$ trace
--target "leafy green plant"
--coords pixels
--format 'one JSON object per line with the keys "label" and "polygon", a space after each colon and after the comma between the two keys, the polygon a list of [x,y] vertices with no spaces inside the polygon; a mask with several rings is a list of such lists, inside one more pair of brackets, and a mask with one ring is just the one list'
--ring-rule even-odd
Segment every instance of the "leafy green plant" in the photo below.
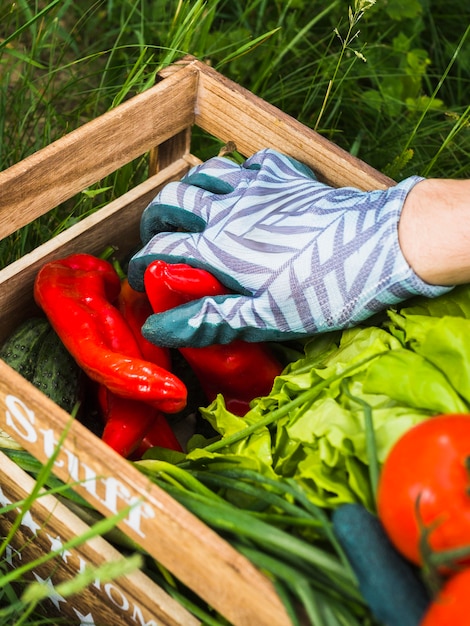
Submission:
{"label": "leafy green plant", "polygon": [[[467,0],[393,0],[332,0],[327,3],[316,0],[248,0],[242,4],[227,0],[84,0],[80,2],[72,0],[0,2],[0,169],[5,169],[74,129],[153,85],[159,70],[185,54],[191,53],[372,165],[398,180],[410,174],[451,177],[470,177],[470,109],[468,103],[470,76],[470,33]],[[5,266],[143,180],[148,172],[145,159],[137,160],[0,243],[0,266]],[[1,570],[0,624],[28,623],[44,590],[31,589],[19,598],[11,584],[22,572],[5,573]],[[217,146],[202,134],[194,133],[193,150],[204,158],[214,155]],[[26,512],[38,493],[20,505]],[[101,533],[113,520],[92,529]]]}
{"label": "leafy green plant", "polygon": [[[152,85],[159,70],[186,53],[191,53],[382,171],[397,179],[413,174],[448,177],[469,175],[470,138],[466,97],[470,80],[469,37],[461,16],[469,13],[464,0],[455,0],[450,11],[444,0],[380,1],[364,0],[323,2],[295,0],[250,0],[242,5],[224,0],[160,0],[154,3],[126,0],[20,2],[3,4],[0,10],[0,166],[3,170],[73,129]],[[141,161],[121,170],[0,244],[0,264],[7,264],[117,196],[146,177],[146,163]],[[195,131],[194,150],[204,158],[211,156],[212,143]]]}

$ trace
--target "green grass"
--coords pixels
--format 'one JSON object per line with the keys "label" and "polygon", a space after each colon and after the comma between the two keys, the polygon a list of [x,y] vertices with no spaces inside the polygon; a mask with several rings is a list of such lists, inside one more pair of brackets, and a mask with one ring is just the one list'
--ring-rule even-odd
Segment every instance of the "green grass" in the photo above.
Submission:
{"label": "green grass", "polygon": [[[399,180],[411,174],[441,177],[470,177],[470,11],[467,0],[377,0],[376,4],[368,0],[329,0],[248,0],[240,4],[229,0],[102,0],[0,1],[0,169],[4,169],[152,85],[158,70],[189,52],[378,169]],[[6,265],[141,181],[147,173],[144,160],[125,167],[52,213],[0,242],[0,267]],[[204,159],[214,154],[215,145],[195,132],[194,151]]]}
{"label": "green grass", "polygon": [[[215,68],[395,179],[414,174],[443,177],[470,177],[470,114],[467,97],[470,92],[470,56],[469,9],[465,0],[448,3],[441,0],[357,0],[351,5],[345,0],[302,0],[250,0],[242,4],[224,0],[155,0],[102,0],[33,2],[24,0],[0,3],[0,169],[4,169],[89,120],[149,87],[160,69],[187,52],[212,64]],[[71,200],[51,215],[0,242],[0,266],[4,266],[145,178],[145,164],[133,164],[102,181],[96,188]],[[195,134],[194,149],[203,159],[213,155],[216,146]]]}
{"label": "green grass", "polygon": [[[56,593],[64,598],[68,598],[80,592],[98,578],[103,582],[131,573],[143,565],[142,557],[138,552],[123,557],[116,561],[107,562],[98,567],[87,567],[74,577],[56,584],[55,588],[34,579],[32,573],[43,565],[51,564],[49,571],[54,571],[61,554],[77,548],[93,538],[114,532],[116,526],[129,512],[128,506],[113,517],[95,519],[81,536],[75,536],[61,544],[60,549],[45,552],[34,560],[30,561],[21,558],[22,551],[30,540],[33,544],[36,539],[25,540],[24,546],[16,541],[18,531],[26,515],[30,513],[38,499],[49,494],[65,496],[65,503],[70,497],[70,487],[57,480],[51,472],[60,450],[61,444],[67,433],[66,429],[51,456],[45,465],[40,464],[22,450],[16,451],[5,438],[4,433],[0,433],[0,446],[6,455],[15,454],[17,459],[23,455],[24,459],[18,464],[35,478],[34,488],[24,499],[0,506],[0,514],[13,516],[8,534],[0,540],[0,626],[30,626],[62,623],[62,619],[54,617],[48,618],[44,601]],[[14,559],[15,567],[10,566]]]}

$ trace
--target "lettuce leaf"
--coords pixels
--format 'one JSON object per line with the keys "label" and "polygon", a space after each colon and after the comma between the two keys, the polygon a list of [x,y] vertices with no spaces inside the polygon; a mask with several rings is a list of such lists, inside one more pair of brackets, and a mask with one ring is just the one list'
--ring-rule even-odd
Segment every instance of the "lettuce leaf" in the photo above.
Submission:
{"label": "lettuce leaf", "polygon": [[466,412],[468,407],[442,370],[421,354],[410,350],[400,349],[384,354],[381,358],[372,363],[368,371],[364,386],[366,392],[383,394],[401,404],[418,409],[424,409],[434,414],[453,412]]}
{"label": "lettuce leaf", "polygon": [[470,402],[470,285],[462,285],[451,292],[434,300],[423,299],[412,306],[402,308],[399,313],[391,311],[389,315],[390,319],[389,328],[391,333],[400,338],[404,346],[411,351],[420,355],[434,365],[446,378],[457,394],[461,396],[465,404]]}
{"label": "lettuce leaf", "polygon": [[[369,510],[374,510],[374,497],[369,476],[369,463],[383,463],[390,449],[400,436],[415,424],[438,413],[469,412],[470,394],[470,288],[466,287],[431,301],[423,298],[398,311],[390,310],[383,326],[359,327],[315,337],[305,343],[302,357],[289,364],[275,381],[270,395],[252,401],[251,409],[243,419],[228,412],[221,396],[201,412],[222,437],[222,441],[214,452],[209,441],[205,446],[198,438],[191,442],[187,458],[210,465],[230,467],[234,464],[255,469],[263,474],[297,481],[316,505],[334,507],[347,502],[362,502]],[[369,459],[365,406],[371,409],[376,458]],[[261,426],[244,437],[243,432],[246,427],[263,422]],[[224,438],[238,434],[238,440],[224,446]]]}

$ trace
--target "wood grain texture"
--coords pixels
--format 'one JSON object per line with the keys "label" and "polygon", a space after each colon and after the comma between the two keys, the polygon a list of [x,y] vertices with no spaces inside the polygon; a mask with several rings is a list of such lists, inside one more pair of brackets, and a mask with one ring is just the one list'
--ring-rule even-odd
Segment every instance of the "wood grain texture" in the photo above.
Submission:
{"label": "wood grain texture", "polygon": [[12,436],[41,462],[46,462],[65,429],[69,429],[54,466],[54,473],[65,482],[80,482],[74,489],[104,515],[110,515],[131,505],[137,505],[120,525],[121,529],[178,578],[236,626],[289,626],[290,622],[283,606],[270,581],[245,558],[214,532],[206,526],[77,421],[71,420],[69,415],[0,359],[0,427]]}
{"label": "wood grain texture", "polygon": [[116,254],[121,260],[140,245],[139,227],[141,214],[145,207],[164,185],[171,181],[180,179],[194,163],[194,158],[176,160],[166,168],[98,211],[94,213],[0,271],[0,307],[2,323],[0,327],[0,340],[4,339],[18,322],[37,311],[32,299],[34,279],[41,266],[46,262],[77,252],[86,252],[99,255],[109,245],[114,245],[117,249]]}
{"label": "wood grain texture", "polygon": [[194,120],[194,108],[198,71],[187,65],[178,75],[172,76],[139,95],[134,97],[107,113],[87,123],[15,165],[0,173],[0,239],[5,237],[129,162],[191,125]]}
{"label": "wood grain texture", "polygon": [[225,141],[234,141],[238,149],[243,155],[248,156],[263,148],[270,147],[306,163],[316,172],[321,180],[335,187],[352,186],[365,190],[388,188],[394,182],[364,162],[354,157],[328,140],[240,86],[217,73],[213,69],[202,63],[193,61],[193,66],[199,69],[198,96],[196,107],[196,124],[208,132]]}
{"label": "wood grain texture", "polygon": [[[75,594],[64,603],[61,599],[57,604],[47,600],[43,606],[50,616],[55,613],[60,618],[68,617],[67,624],[79,624],[78,613],[84,615],[91,614],[96,624],[119,624],[123,626],[136,626],[136,614],[142,615],[145,625],[152,620],[154,625],[177,626],[197,626],[201,623],[144,574],[138,570],[130,574],[116,578],[107,586],[96,581],[79,594]],[[28,515],[15,533],[9,548],[15,550],[11,555],[12,565],[19,565],[36,560],[53,551],[60,551],[61,545],[88,531],[89,527],[52,495],[43,495],[35,501]],[[53,586],[73,578],[86,567],[98,567],[107,563],[118,562],[122,559],[122,554],[103,538],[97,536],[77,547],[58,555],[33,571],[43,579],[50,578]],[[2,498],[14,503],[27,497],[33,489],[34,480],[0,451],[0,479]],[[7,534],[19,511],[0,516],[0,530],[4,538]],[[37,580],[32,574],[30,580]],[[115,601],[110,601],[111,596]]]}
{"label": "wood grain texture", "polygon": [[154,148],[150,152],[149,172],[152,176],[179,159],[189,155],[191,140],[191,128],[188,127]]}

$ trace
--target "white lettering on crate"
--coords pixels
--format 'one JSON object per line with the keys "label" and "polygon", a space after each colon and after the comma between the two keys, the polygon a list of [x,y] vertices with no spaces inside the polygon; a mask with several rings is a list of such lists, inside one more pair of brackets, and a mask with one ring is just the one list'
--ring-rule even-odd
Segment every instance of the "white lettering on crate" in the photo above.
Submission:
{"label": "white lettering on crate", "polygon": [[74,607],[73,606],[73,610],[80,622],[79,626],[96,626],[95,623],[94,619],[91,613],[83,614]]}
{"label": "white lettering on crate", "polygon": [[[116,609],[125,615],[128,620],[138,626],[159,626],[160,623],[151,618],[146,620],[141,606],[129,599],[122,588],[111,582],[107,582],[103,585],[97,577],[90,585],[105,596]],[[44,530],[43,526],[34,521],[30,511],[26,524],[24,515],[20,525],[26,527],[33,536],[40,537],[44,543],[49,543],[49,552],[55,552],[69,566],[72,576],[74,571],[78,574],[83,573],[90,565],[75,549],[71,551],[63,549],[64,541],[59,535],[52,536]],[[100,621],[96,622],[92,613],[83,614],[71,599],[65,598],[56,591],[52,575],[44,578],[32,569],[31,573],[37,581],[47,586],[49,590],[49,599],[60,614],[63,610],[62,605],[66,605],[76,616],[78,626],[96,626]],[[13,569],[20,560],[24,562],[22,550],[9,544],[5,551],[5,560]],[[12,501],[6,496],[0,486],[0,506],[12,505]],[[54,563],[51,568],[53,573],[60,571]],[[17,507],[16,510],[21,514],[21,508]],[[44,537],[48,539],[44,542]]]}
{"label": "white lettering on crate", "polygon": [[11,545],[7,545],[5,549],[5,555],[3,556],[3,560],[11,567],[13,567],[13,559],[21,561],[22,557],[22,555],[20,551],[15,549]]}
{"label": "white lettering on crate", "polygon": [[[80,459],[75,453],[68,449],[64,442],[55,462],[56,467],[66,470],[69,478],[74,482],[79,482],[86,491],[112,514],[116,514],[126,506],[132,507],[124,522],[141,537],[146,537],[141,527],[142,519],[150,519],[155,517],[155,511],[148,503],[140,502],[138,497],[132,495],[129,489],[120,479],[113,477],[98,477],[95,471]],[[39,443],[47,458],[51,458],[55,451],[60,440],[53,429],[47,429],[37,428],[35,421],[35,414],[23,401],[14,395],[9,394],[5,396],[6,412],[6,425],[12,429],[17,437],[25,442],[35,444]]]}
{"label": "white lettering on crate", "polygon": [[34,427],[35,417],[34,412],[27,407],[20,399],[12,395],[8,394],[5,398],[5,403],[7,408],[6,415],[6,423],[12,427],[13,427],[17,435],[21,437],[25,442],[34,443],[37,441],[37,434]]}

